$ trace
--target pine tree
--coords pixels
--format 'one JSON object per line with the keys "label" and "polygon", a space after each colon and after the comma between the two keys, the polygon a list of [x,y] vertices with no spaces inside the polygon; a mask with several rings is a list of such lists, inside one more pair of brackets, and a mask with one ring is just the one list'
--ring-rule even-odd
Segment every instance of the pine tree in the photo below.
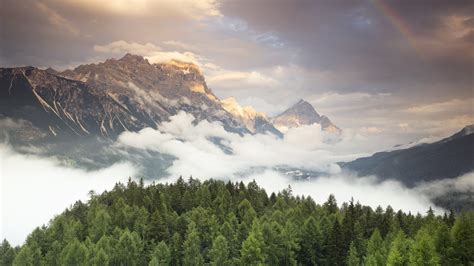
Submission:
{"label": "pine tree", "polygon": [[426,229],[421,229],[417,234],[414,242],[411,248],[409,257],[409,261],[411,265],[440,265],[440,260],[438,254],[437,254],[435,245],[433,240],[430,236]]}
{"label": "pine tree", "polygon": [[229,254],[229,248],[228,243],[225,237],[221,235],[218,235],[214,240],[212,246],[212,248],[209,253],[211,265],[219,266],[223,266],[228,264]]}
{"label": "pine tree", "polygon": [[408,257],[407,255],[409,252],[410,247],[403,232],[404,231],[399,231],[394,239],[391,244],[387,259],[387,265],[394,266],[400,266],[407,265],[408,261]]}
{"label": "pine tree", "polygon": [[89,226],[89,235],[94,242],[98,241],[102,236],[106,234],[109,229],[111,221],[111,217],[110,216],[105,209],[101,208],[98,208],[94,215],[92,219],[92,221]]}
{"label": "pine tree", "polygon": [[234,215],[232,218],[228,218],[229,221],[224,222],[220,229],[220,234],[225,237],[226,241],[227,240],[230,252],[229,256],[232,257],[238,257],[239,254],[240,244],[237,233],[235,230],[237,229],[237,221]]}
{"label": "pine tree", "polygon": [[323,246],[323,242],[322,233],[320,227],[311,215],[304,223],[302,230],[300,246],[301,246],[299,261],[307,265],[311,264],[316,265],[322,264]]}
{"label": "pine tree", "polygon": [[99,248],[95,253],[95,254],[91,259],[91,265],[96,266],[108,265],[109,263],[109,258],[108,256],[102,248]]}
{"label": "pine tree", "polygon": [[327,201],[325,202],[323,206],[326,211],[330,214],[332,214],[336,213],[338,209],[337,202],[333,194],[330,194]]}
{"label": "pine tree", "polygon": [[435,242],[436,250],[440,258],[440,261],[441,265],[445,265],[454,264],[452,263],[451,262],[451,256],[453,251],[452,242],[452,238],[448,226],[443,222],[438,228],[435,237]]}
{"label": "pine tree", "polygon": [[170,249],[169,249],[167,244],[163,241],[161,241],[155,248],[152,255],[151,260],[149,264],[150,266],[154,266],[169,265],[171,260],[171,254]]}
{"label": "pine tree", "polygon": [[34,265],[34,253],[28,245],[26,245],[22,247],[17,254],[13,262],[13,265],[16,266],[30,266]]}
{"label": "pine tree", "polygon": [[378,229],[376,229],[372,234],[367,244],[367,253],[364,259],[364,265],[372,266],[373,264],[374,266],[381,265],[385,265],[386,259],[386,252],[381,235]]}
{"label": "pine tree", "polygon": [[48,250],[45,256],[44,261],[46,265],[60,265],[60,254],[62,250],[63,246],[61,245],[59,241],[55,240],[51,245]]}
{"label": "pine tree", "polygon": [[183,244],[183,265],[188,266],[195,266],[204,265],[204,260],[201,254],[201,242],[197,231],[194,222],[191,222],[189,226],[187,231],[187,235],[186,239]]}
{"label": "pine tree", "polygon": [[143,249],[142,241],[139,236],[136,232],[131,232],[127,229],[122,232],[122,233],[117,244],[116,251],[116,257],[121,264],[132,265],[142,265],[140,260]]}
{"label": "pine tree", "polygon": [[60,261],[62,265],[86,265],[87,263],[87,249],[84,244],[80,242],[76,239],[74,239],[74,240],[65,246],[61,253],[60,257]]}
{"label": "pine tree", "polygon": [[346,259],[344,255],[344,251],[343,246],[344,244],[343,240],[343,236],[339,220],[336,219],[333,224],[332,228],[329,234],[326,247],[327,258],[327,262],[332,265],[343,265]]}
{"label": "pine tree", "polygon": [[180,234],[176,232],[177,233],[174,233],[171,239],[170,249],[171,263],[173,265],[181,265],[181,257],[182,251],[181,253],[182,240]]}
{"label": "pine tree", "polygon": [[163,211],[156,210],[152,215],[151,215],[149,227],[149,233],[153,240],[154,239],[160,241],[167,241],[170,237],[165,215],[164,215]]}
{"label": "pine tree", "polygon": [[471,212],[460,215],[454,224],[452,228],[453,250],[453,254],[458,261],[463,264],[467,265],[474,262],[474,212]]}
{"label": "pine tree", "polygon": [[285,265],[297,265],[296,257],[296,253],[300,250],[299,249],[298,229],[296,228],[296,224],[290,220],[286,222],[281,235],[283,240],[281,244],[282,244],[283,255],[281,263]]}
{"label": "pine tree", "polygon": [[10,265],[12,264],[15,257],[15,252],[14,250],[6,239],[4,239],[2,243],[0,245],[0,265]]}
{"label": "pine tree", "polygon": [[359,266],[360,264],[360,259],[355,245],[354,242],[351,242],[349,249],[348,255],[347,257],[347,261],[346,261],[348,266]]}
{"label": "pine tree", "polygon": [[247,238],[242,244],[241,253],[241,262],[245,265],[261,265],[265,264],[265,255],[263,252],[263,248],[265,244],[263,238],[263,237],[259,223],[256,220],[253,224],[252,229]]}

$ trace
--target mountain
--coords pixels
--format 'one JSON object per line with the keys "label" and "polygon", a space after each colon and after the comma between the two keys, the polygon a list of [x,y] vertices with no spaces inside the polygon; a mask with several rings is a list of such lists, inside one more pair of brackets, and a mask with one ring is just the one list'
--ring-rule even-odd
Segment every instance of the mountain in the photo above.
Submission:
{"label": "mountain", "polygon": [[423,144],[406,149],[397,150],[386,152],[379,152],[369,157],[356,159],[354,161],[342,164],[343,168],[357,172],[359,176],[371,175],[375,175],[382,179],[395,179],[411,187],[419,183],[451,178],[455,178],[463,174],[474,171],[474,125],[469,125],[457,133],[440,141],[429,144]]}
{"label": "mountain", "polygon": [[98,64],[81,65],[74,69],[58,72],[51,69],[43,70],[32,67],[0,68],[0,116],[11,118],[23,121],[46,136],[82,136],[93,135],[114,138],[124,131],[137,131],[146,127],[156,128],[161,123],[182,110],[194,115],[198,121],[204,120],[221,122],[226,130],[239,133],[248,133],[249,131],[239,120],[223,108],[219,100],[206,85],[203,75],[196,65],[177,61],[160,64],[151,64],[141,56],[128,54],[119,60],[110,59]]}
{"label": "mountain", "polygon": [[221,100],[221,104],[224,109],[239,119],[241,123],[243,123],[250,132],[255,133],[265,133],[269,132],[279,137],[283,137],[283,134],[279,130],[275,128],[265,114],[261,112],[257,112],[253,107],[249,106],[242,107],[233,97]]}
{"label": "mountain", "polygon": [[295,104],[283,112],[272,119],[273,125],[278,129],[283,132],[284,132],[290,128],[305,125],[319,124],[324,131],[335,133],[341,133],[341,130],[337,126],[332,123],[328,117],[319,115],[312,105],[305,100],[301,99]]}

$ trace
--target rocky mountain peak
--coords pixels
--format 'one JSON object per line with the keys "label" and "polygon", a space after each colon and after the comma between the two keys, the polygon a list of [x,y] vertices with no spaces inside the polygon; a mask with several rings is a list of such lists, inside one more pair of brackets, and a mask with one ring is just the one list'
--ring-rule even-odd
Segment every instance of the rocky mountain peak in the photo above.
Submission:
{"label": "rocky mountain peak", "polygon": [[321,117],[314,108],[311,104],[303,99],[300,99],[298,102],[288,109],[288,113],[292,113],[295,114],[299,116],[310,118],[313,123],[318,123]]}
{"label": "rocky mountain peak", "polygon": [[273,123],[277,129],[283,132],[293,127],[297,127],[305,125],[319,124],[323,130],[330,132],[340,133],[340,129],[332,123],[328,117],[319,115],[318,113],[311,104],[303,99],[300,99],[299,101],[283,112],[279,115],[273,118]]}
{"label": "rocky mountain peak", "polygon": [[143,56],[131,54],[132,53],[127,53],[121,58],[117,61],[128,62],[132,62],[130,63],[137,62],[141,62],[148,61]]}

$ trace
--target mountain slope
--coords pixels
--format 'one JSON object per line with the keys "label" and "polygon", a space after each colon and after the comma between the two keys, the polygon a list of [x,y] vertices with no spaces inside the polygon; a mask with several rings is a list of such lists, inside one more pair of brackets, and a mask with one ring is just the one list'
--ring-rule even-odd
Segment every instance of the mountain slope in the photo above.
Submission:
{"label": "mountain slope", "polygon": [[290,128],[305,125],[319,124],[322,130],[335,133],[340,133],[341,131],[338,127],[333,124],[328,117],[319,115],[311,104],[306,101],[301,99],[301,100],[277,116],[272,119],[273,125],[278,129],[283,132]]}
{"label": "mountain slope", "polygon": [[236,117],[253,133],[271,133],[279,137],[283,137],[283,134],[279,130],[274,127],[265,114],[261,112],[257,112],[253,107],[249,106],[242,107],[233,97],[221,100],[221,104],[224,109]]}
{"label": "mountain slope", "polygon": [[182,110],[194,115],[197,120],[220,121],[228,131],[243,133],[249,132],[239,120],[221,107],[219,99],[208,89],[203,76],[198,67],[192,64],[175,61],[164,64],[151,64],[142,57],[128,54],[119,60],[111,59],[99,64],[84,65],[60,73],[52,70],[41,70],[33,67],[13,68],[0,68],[0,116],[26,121],[49,136],[78,136],[95,135],[114,138],[123,131],[136,131],[146,127],[156,128],[158,124]]}
{"label": "mountain slope", "polygon": [[368,175],[376,175],[383,179],[393,179],[398,180],[407,185],[412,186],[424,181],[426,182],[448,178],[454,178],[474,170],[474,142],[473,125],[466,127],[461,131],[450,137],[434,143],[420,145],[406,149],[376,153],[369,157],[357,159],[351,162],[342,164],[343,168],[355,171],[361,176]]}

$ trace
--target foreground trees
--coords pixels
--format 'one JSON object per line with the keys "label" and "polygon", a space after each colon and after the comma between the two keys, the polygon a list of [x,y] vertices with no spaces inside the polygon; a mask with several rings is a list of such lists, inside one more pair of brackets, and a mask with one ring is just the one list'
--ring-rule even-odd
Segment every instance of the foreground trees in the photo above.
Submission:
{"label": "foreground trees", "polygon": [[395,212],[391,207],[372,209],[352,201],[339,207],[332,195],[325,204],[319,206],[309,197],[293,196],[290,188],[278,194],[269,195],[254,182],[248,184],[217,181],[212,180],[204,182],[192,179],[186,182],[180,178],[176,183],[145,186],[131,181],[127,185],[117,184],[113,190],[99,195],[92,194],[88,203],[79,202],[52,220],[47,227],[38,228],[31,233],[23,246],[14,248],[5,239],[0,246],[0,265],[352,265],[470,265],[474,263],[474,213],[464,213],[456,217],[452,214],[441,217],[428,210],[425,216]]}

